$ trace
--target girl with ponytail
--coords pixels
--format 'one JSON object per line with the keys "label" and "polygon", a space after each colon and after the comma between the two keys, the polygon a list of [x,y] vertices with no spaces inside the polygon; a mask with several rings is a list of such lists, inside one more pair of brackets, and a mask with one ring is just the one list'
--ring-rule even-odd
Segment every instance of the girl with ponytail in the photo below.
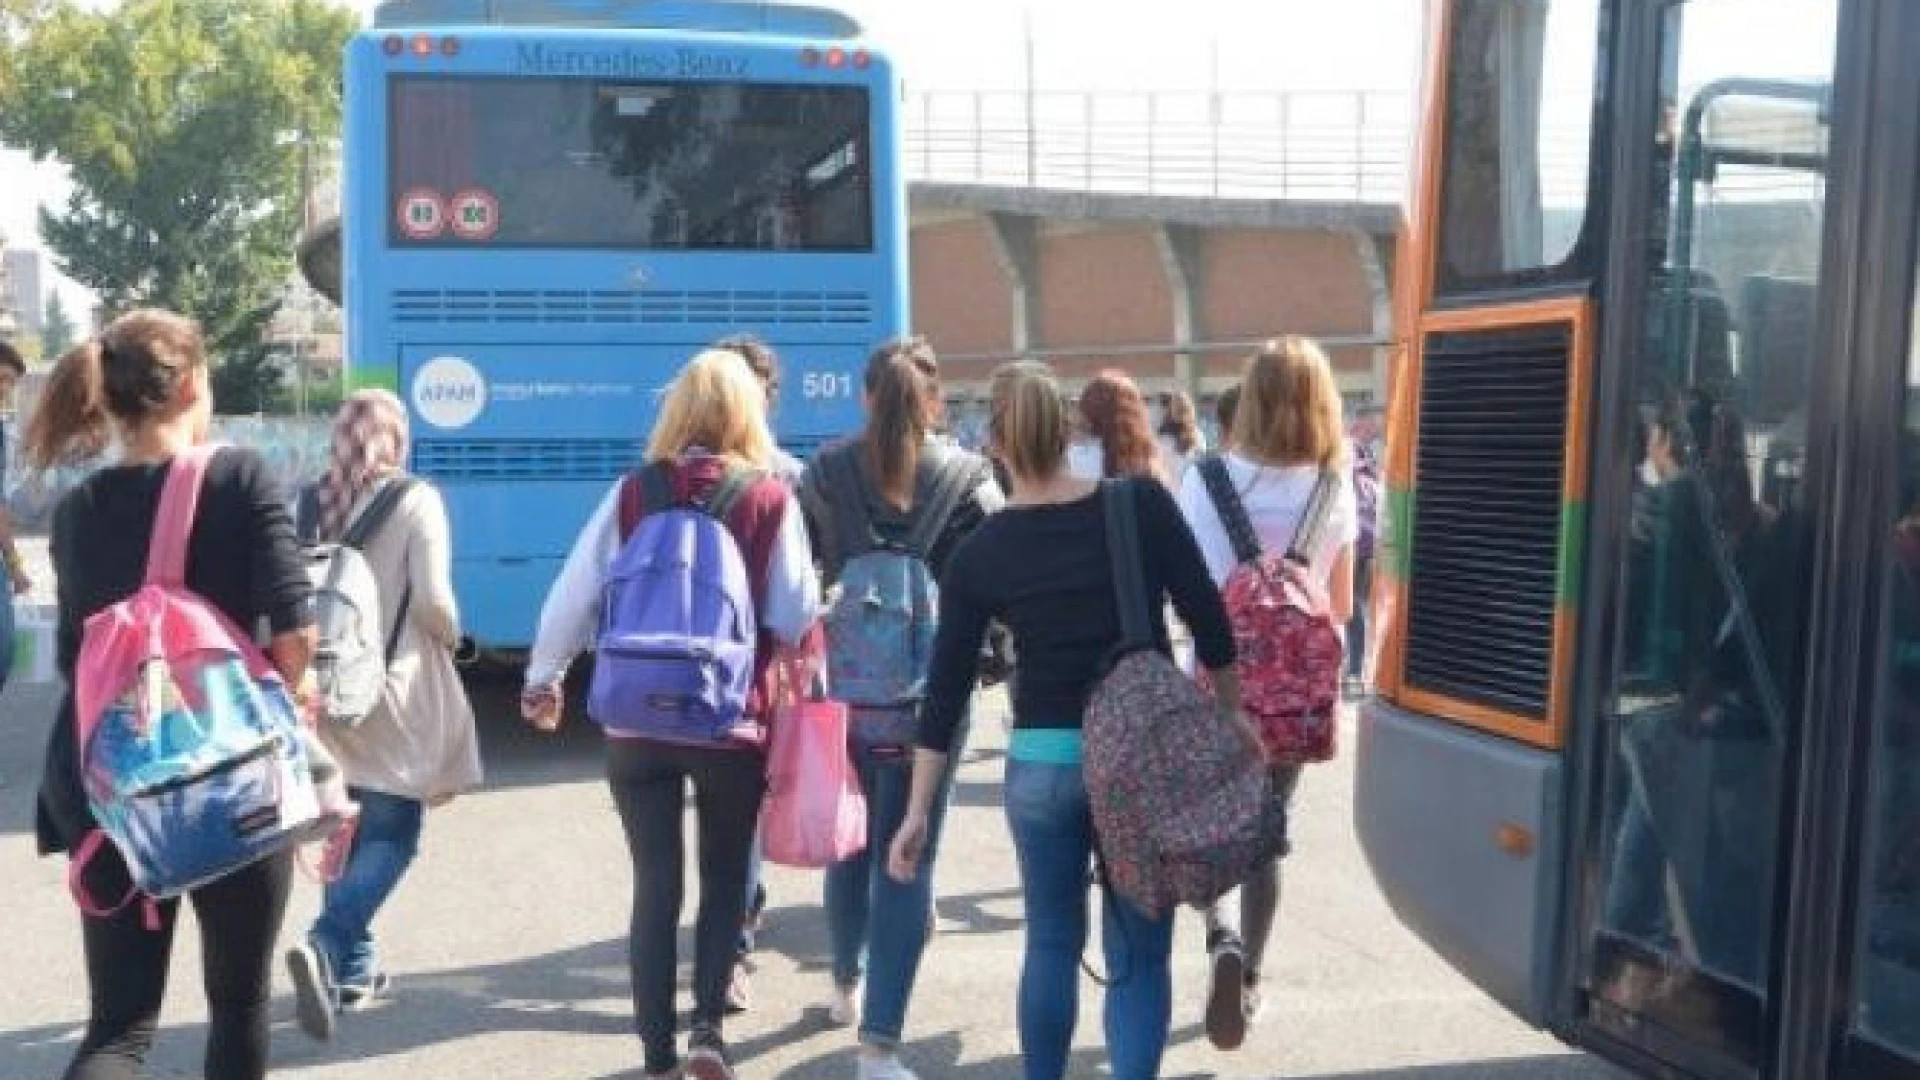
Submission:
{"label": "girl with ponytail", "polygon": [[[66,684],[47,752],[37,805],[36,834],[42,853],[72,853],[96,826],[81,780],[73,681],[83,626],[89,617],[133,594],[141,585],[163,485],[173,458],[207,441],[214,406],[201,331],[192,320],[165,311],[141,310],[124,315],[58,361],[26,433],[26,455],[36,467],[85,460],[116,443],[120,459],[96,472],[63,499],[54,515],[50,550],[59,584],[58,667]],[[284,495],[257,453],[224,448],[209,463],[187,547],[186,585],[241,626],[268,626],[271,659],[290,686],[302,686],[314,648],[310,589]],[[209,962],[206,991],[209,1021],[204,1075],[215,1080],[259,1080],[267,1070],[271,993],[268,976],[292,881],[292,854],[284,851],[188,893]],[[88,1026],[66,1075],[87,1080],[136,1076],[152,1045],[165,988],[171,942],[182,902],[160,901],[158,932],[144,925],[142,905],[82,922],[91,1003]],[[127,888],[128,870],[109,844],[88,865],[88,883],[97,895],[118,895]]]}

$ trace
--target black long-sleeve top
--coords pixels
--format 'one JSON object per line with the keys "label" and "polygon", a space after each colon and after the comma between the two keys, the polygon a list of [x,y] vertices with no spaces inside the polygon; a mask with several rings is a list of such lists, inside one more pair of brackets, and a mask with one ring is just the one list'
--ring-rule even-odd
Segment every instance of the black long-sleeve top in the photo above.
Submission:
{"label": "black long-sleeve top", "polygon": [[[981,642],[990,620],[997,619],[1011,629],[1018,668],[1013,701],[1014,728],[1078,728],[1092,690],[1122,634],[1099,493],[1070,503],[1008,507],[981,524],[955,551],[941,579],[941,615],[920,724],[920,746],[925,749],[950,753],[973,686]],[[1155,479],[1123,481],[1134,486],[1150,611],[1162,611],[1167,597],[1193,634],[1200,664],[1217,671],[1236,659],[1227,613],[1197,545],[1168,490]],[[1157,646],[1169,649],[1164,620],[1153,619]]]}

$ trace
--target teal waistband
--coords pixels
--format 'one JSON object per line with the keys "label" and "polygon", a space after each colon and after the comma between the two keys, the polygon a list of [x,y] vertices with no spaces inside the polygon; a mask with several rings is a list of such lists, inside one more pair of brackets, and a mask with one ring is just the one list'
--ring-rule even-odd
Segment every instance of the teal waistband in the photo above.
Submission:
{"label": "teal waistband", "polygon": [[1008,754],[1012,760],[1038,764],[1067,765],[1080,765],[1083,759],[1082,730],[1062,728],[1022,728],[1012,731]]}

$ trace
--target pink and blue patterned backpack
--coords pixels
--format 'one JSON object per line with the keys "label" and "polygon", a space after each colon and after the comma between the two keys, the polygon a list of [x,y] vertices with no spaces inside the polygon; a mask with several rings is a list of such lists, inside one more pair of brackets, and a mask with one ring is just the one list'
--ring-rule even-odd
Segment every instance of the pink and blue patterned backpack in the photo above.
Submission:
{"label": "pink and blue patterned backpack", "polygon": [[[206,471],[215,449],[204,446],[176,457],[167,475],[151,541],[145,582],[139,591],[86,620],[74,685],[82,780],[98,828],[77,849],[69,876],[76,898],[89,915],[110,916],[136,900],[173,898],[319,834],[336,824],[321,815],[294,700],[258,646],[214,605],[186,588],[187,549]],[[113,905],[98,904],[83,885],[84,868],[109,840],[131,872],[133,890]]]}

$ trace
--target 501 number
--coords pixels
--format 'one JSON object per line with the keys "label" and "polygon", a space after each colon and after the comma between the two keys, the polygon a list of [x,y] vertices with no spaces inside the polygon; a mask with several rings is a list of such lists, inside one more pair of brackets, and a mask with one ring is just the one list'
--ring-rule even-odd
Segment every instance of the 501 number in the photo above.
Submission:
{"label": "501 number", "polygon": [[808,400],[849,398],[853,397],[853,379],[851,373],[817,372],[808,372],[802,377],[802,396]]}

